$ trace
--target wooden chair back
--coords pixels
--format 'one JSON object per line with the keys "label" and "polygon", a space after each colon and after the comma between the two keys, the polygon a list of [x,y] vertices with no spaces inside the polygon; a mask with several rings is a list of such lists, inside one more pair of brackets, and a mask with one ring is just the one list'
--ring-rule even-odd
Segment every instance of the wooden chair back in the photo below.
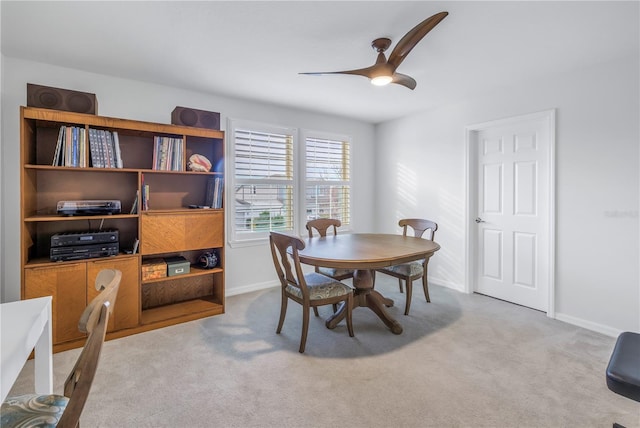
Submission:
{"label": "wooden chair back", "polygon": [[106,269],[99,272],[95,285],[98,290],[102,290],[89,304],[81,316],[78,327],[80,331],[89,334],[86,343],[73,369],[64,384],[64,395],[70,399],[67,406],[57,426],[76,428],[79,423],[79,419],[87,399],[97,368],[103,343],[104,343],[109,317],[113,311],[122,275],[121,271],[113,269]]}
{"label": "wooden chair back", "polygon": [[313,238],[313,229],[317,230],[320,236],[323,237],[327,235],[327,230],[331,227],[333,227],[333,232],[335,236],[337,233],[337,227],[341,227],[341,221],[337,219],[318,219],[314,220],[311,220],[306,223],[306,228],[309,234],[309,238]]}
{"label": "wooden chair back", "polygon": [[[310,307],[314,307],[314,313],[318,316],[317,307],[330,304],[334,305],[334,314],[338,303],[343,302],[346,306],[347,328],[350,336],[354,337],[352,322],[353,290],[348,286],[327,276],[314,273],[309,273],[306,279],[301,266],[299,255],[299,251],[305,248],[305,243],[298,237],[272,231],[270,231],[270,247],[275,268],[281,284],[281,311],[276,333],[280,333],[285,319],[288,299],[292,300],[303,306],[301,338],[299,352],[304,353],[308,332]],[[320,290],[318,293],[309,290]]]}
{"label": "wooden chair back", "polygon": [[[301,289],[306,293],[306,285],[298,254],[298,251],[305,248],[304,242],[298,237],[272,231],[270,234],[270,243],[272,256],[275,268],[283,289],[288,285],[292,285]],[[289,256],[288,248],[292,248],[292,252]]]}
{"label": "wooden chair back", "polygon": [[424,239],[434,240],[435,236],[438,226],[435,222],[429,220],[423,219],[401,219],[399,222],[399,226],[403,227],[403,236],[407,236],[407,226],[411,227],[414,232],[414,236],[419,238],[423,237],[424,233],[428,230],[430,231],[429,236]]}

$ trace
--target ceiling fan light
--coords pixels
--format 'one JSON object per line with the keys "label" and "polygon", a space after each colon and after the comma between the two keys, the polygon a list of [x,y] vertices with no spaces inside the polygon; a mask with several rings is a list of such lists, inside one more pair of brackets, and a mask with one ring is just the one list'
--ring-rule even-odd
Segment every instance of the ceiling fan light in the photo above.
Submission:
{"label": "ceiling fan light", "polygon": [[388,84],[392,82],[393,78],[390,76],[383,75],[381,76],[377,76],[371,79],[371,83],[374,85],[379,86],[383,86]]}

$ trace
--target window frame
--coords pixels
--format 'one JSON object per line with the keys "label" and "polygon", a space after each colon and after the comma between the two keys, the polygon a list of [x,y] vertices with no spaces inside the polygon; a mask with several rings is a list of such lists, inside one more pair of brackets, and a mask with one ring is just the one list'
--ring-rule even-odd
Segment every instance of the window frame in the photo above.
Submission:
{"label": "window frame", "polygon": [[297,195],[296,186],[299,170],[296,160],[296,147],[298,143],[298,128],[269,124],[248,120],[228,118],[227,123],[227,130],[226,134],[228,155],[226,163],[226,171],[228,171],[227,184],[228,197],[226,199],[229,209],[225,209],[227,220],[228,242],[233,247],[249,246],[263,243],[269,236],[269,230],[257,232],[246,233],[243,238],[236,227],[235,218],[236,211],[235,204],[235,189],[237,185],[235,166],[235,151],[236,129],[241,129],[266,133],[290,135],[292,139],[292,158],[293,178],[289,180],[248,179],[240,181],[248,184],[255,183],[286,185],[290,183],[292,187],[293,200],[292,207],[293,212],[292,219],[292,229],[281,230],[285,233],[295,233],[296,229]]}
{"label": "window frame", "polygon": [[[235,194],[234,190],[237,185],[235,166],[235,151],[236,129],[248,130],[254,132],[259,132],[290,135],[292,139],[293,178],[291,184],[293,188],[292,217],[293,227],[283,231],[298,236],[308,236],[305,226],[307,209],[306,194],[307,181],[306,176],[306,150],[308,138],[323,139],[339,141],[348,144],[350,154],[352,150],[352,139],[348,135],[307,129],[300,129],[289,126],[270,124],[251,120],[228,118],[225,135],[227,156],[225,162],[227,197],[225,211],[227,226],[227,239],[230,246],[239,248],[248,246],[263,245],[268,239],[270,230],[264,231],[247,233],[243,238],[236,228],[235,219],[236,215]],[[351,155],[348,160],[349,176],[349,181],[335,182],[340,184],[345,183],[349,186],[349,217],[352,218],[353,180]],[[284,184],[288,181],[280,180],[266,180],[255,180],[265,184]],[[352,231],[351,223],[340,228],[341,233]]]}
{"label": "window frame", "polygon": [[307,221],[306,215],[307,209],[306,190],[308,183],[319,183],[318,181],[312,180],[307,180],[307,167],[306,163],[307,145],[307,139],[331,140],[346,143],[349,147],[349,156],[347,168],[348,168],[349,180],[335,181],[330,181],[324,182],[339,185],[345,185],[349,186],[349,198],[348,202],[350,222],[341,226],[339,231],[342,233],[351,231],[352,227],[351,223],[352,211],[351,207],[353,195],[352,176],[352,161],[351,157],[352,145],[352,141],[349,136],[342,134],[306,129],[300,129],[300,141],[304,149],[300,151],[299,155],[300,175],[300,182],[298,196],[301,206],[298,217],[301,228],[300,232],[301,236],[308,236],[305,226]]}

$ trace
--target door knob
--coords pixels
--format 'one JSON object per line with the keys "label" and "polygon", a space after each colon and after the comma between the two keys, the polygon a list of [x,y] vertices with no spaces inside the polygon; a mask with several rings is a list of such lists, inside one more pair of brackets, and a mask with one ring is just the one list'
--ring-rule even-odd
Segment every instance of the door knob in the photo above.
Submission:
{"label": "door knob", "polygon": [[476,223],[482,223],[486,221],[483,220],[479,217],[478,216],[475,220]]}

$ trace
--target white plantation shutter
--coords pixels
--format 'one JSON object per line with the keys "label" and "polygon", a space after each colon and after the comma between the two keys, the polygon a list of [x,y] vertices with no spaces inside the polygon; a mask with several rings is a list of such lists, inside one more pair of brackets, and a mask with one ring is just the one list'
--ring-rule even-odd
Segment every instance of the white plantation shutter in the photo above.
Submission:
{"label": "white plantation shutter", "polygon": [[293,180],[293,148],[291,135],[266,133],[237,129],[235,133],[235,175],[237,179],[256,179]]}
{"label": "white plantation shutter", "polygon": [[234,175],[234,193],[235,199],[233,220],[235,240],[254,239],[268,235],[269,230],[293,231],[293,188],[294,184],[293,163],[293,132],[283,129],[279,132],[243,129],[233,129]]}
{"label": "white plantation shutter", "polygon": [[228,204],[228,226],[232,244],[242,245],[261,242],[268,237],[271,230],[283,231],[303,236],[307,234],[304,226],[308,220],[320,218],[336,218],[342,221],[341,231],[350,228],[351,218],[350,199],[351,195],[350,158],[350,143],[347,137],[301,130],[300,135],[296,129],[231,119],[228,124],[228,162],[230,173],[228,177],[229,190],[234,192],[234,204]]}
{"label": "white plantation shutter", "polygon": [[343,227],[350,225],[350,151],[349,142],[335,139],[320,138],[308,136],[305,139],[305,198],[306,220],[321,218],[332,218],[341,220]]}

